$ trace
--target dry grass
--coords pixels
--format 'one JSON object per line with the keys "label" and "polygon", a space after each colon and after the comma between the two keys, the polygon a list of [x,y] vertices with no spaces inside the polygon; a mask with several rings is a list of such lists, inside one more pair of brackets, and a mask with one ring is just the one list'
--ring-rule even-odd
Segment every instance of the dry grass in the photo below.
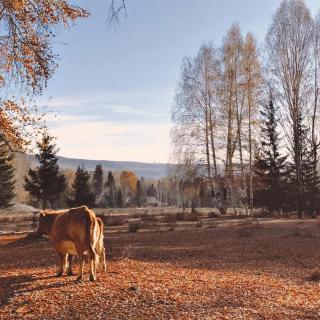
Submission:
{"label": "dry grass", "polygon": [[[98,273],[98,281],[94,283],[87,281],[81,284],[75,283],[75,277],[55,278],[55,254],[50,243],[44,240],[31,237],[13,236],[0,236],[0,319],[236,319],[320,319],[320,305],[319,266],[320,262],[319,237],[319,228],[316,221],[298,225],[303,235],[310,231],[314,237],[293,235],[297,222],[287,222],[275,221],[258,228],[254,225],[207,228],[194,228],[182,231],[142,233],[107,234],[106,239],[108,262],[107,273]],[[245,229],[249,230],[251,236],[238,236]]]}

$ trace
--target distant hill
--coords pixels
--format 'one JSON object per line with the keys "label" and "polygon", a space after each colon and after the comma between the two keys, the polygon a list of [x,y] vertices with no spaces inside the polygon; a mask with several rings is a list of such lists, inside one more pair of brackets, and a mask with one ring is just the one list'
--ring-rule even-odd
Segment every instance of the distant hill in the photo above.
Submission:
{"label": "distant hill", "polygon": [[[113,171],[132,170],[139,178],[143,177],[146,179],[159,179],[167,176],[171,165],[167,164],[134,162],[126,161],[91,160],[83,159],[78,159],[63,157],[59,157],[58,163],[61,169],[67,169],[76,170],[78,166],[84,166],[88,170],[92,172],[97,164],[101,164],[105,171]],[[27,195],[23,187],[24,181],[24,177],[26,174],[28,169],[37,165],[37,162],[34,155],[17,153],[15,156],[16,178],[17,201],[20,202],[26,199]]]}
{"label": "distant hill", "polygon": [[[87,170],[92,171],[94,170],[97,164],[101,164],[104,170],[107,171],[109,170],[114,171],[130,170],[134,172],[138,177],[143,177],[147,179],[159,179],[167,176],[170,165],[169,164],[155,163],[145,163],[141,162],[121,161],[97,160],[80,159],[63,157],[58,157],[59,159],[58,163],[61,169],[71,169],[76,170],[77,167],[83,165]],[[28,166],[32,166],[36,165],[36,160],[34,155],[25,154],[17,156],[22,159],[19,161],[23,162],[28,163]]]}

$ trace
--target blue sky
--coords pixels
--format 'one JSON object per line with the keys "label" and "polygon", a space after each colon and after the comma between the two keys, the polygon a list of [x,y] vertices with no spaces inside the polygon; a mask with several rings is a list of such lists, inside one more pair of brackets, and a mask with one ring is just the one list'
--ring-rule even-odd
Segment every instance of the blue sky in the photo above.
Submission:
{"label": "blue sky", "polygon": [[[127,16],[117,28],[110,28],[107,20],[109,0],[83,0],[72,2],[89,10],[91,14],[89,18],[78,22],[69,31],[61,30],[55,42],[55,47],[60,56],[58,70],[41,97],[36,100],[39,104],[47,106],[59,116],[51,125],[51,132],[58,138],[57,142],[60,148],[59,154],[64,156],[91,159],[122,160],[149,162],[169,162],[171,147],[170,148],[171,109],[174,99],[174,95],[179,79],[180,64],[184,56],[194,56],[203,42],[211,41],[218,46],[233,22],[239,23],[243,33],[252,31],[261,44],[271,22],[272,16],[280,4],[280,0],[131,0],[127,0]],[[306,3],[314,16],[320,8],[320,3],[316,0],[307,0]]]}

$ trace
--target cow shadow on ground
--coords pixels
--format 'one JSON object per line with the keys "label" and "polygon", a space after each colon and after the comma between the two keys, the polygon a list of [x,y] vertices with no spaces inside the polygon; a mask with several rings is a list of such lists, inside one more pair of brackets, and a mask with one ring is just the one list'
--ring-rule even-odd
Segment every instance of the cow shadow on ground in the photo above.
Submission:
{"label": "cow shadow on ground", "polygon": [[42,291],[51,288],[60,288],[75,284],[74,280],[66,281],[59,281],[52,283],[41,284],[30,288],[30,284],[36,281],[41,280],[45,280],[53,278],[57,278],[52,275],[38,277],[37,275],[15,275],[13,276],[5,276],[0,278],[1,285],[0,288],[0,306],[4,306],[11,303],[11,300],[16,297],[26,295],[36,291]]}

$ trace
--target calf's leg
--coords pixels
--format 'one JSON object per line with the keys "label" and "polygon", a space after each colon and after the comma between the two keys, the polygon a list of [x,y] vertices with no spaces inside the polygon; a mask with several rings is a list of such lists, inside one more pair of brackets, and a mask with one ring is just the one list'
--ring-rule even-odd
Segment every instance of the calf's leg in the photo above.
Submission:
{"label": "calf's leg", "polygon": [[74,256],[69,254],[68,257],[68,270],[67,274],[68,276],[72,276],[74,275],[73,272],[72,267]]}
{"label": "calf's leg", "polygon": [[65,271],[67,266],[67,254],[58,253],[59,264],[59,268],[57,273],[56,275],[57,277],[61,277]]}

